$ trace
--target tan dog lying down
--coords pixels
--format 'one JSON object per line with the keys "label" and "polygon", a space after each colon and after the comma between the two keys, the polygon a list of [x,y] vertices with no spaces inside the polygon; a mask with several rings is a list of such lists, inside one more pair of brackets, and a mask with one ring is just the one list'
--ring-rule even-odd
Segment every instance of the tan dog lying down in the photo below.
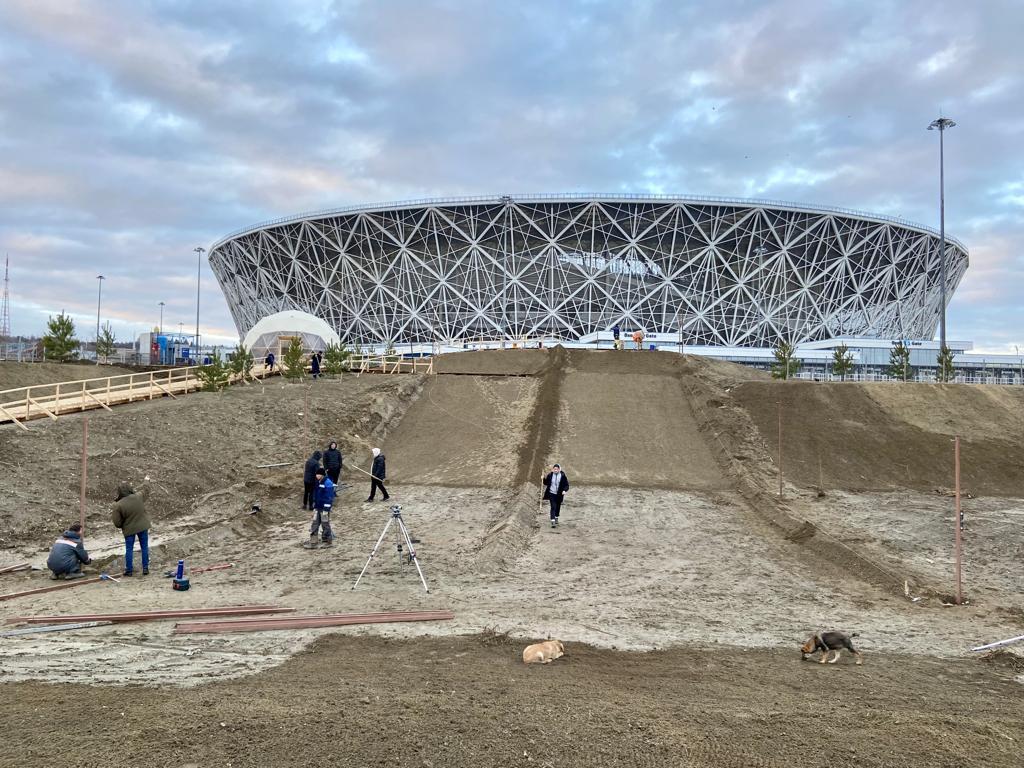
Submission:
{"label": "tan dog lying down", "polygon": [[538,663],[547,664],[564,655],[564,645],[559,641],[553,640],[543,642],[534,644],[527,647],[523,652],[523,662],[528,664],[531,663]]}

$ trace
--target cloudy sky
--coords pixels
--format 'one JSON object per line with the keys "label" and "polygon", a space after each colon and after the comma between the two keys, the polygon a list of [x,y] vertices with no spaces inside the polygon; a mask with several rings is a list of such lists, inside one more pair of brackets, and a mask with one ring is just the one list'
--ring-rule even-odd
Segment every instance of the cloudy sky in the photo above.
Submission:
{"label": "cloudy sky", "polygon": [[[48,315],[67,309],[88,339],[94,335],[98,274],[103,274],[103,316],[125,340],[156,324],[164,300],[164,328],[195,324],[196,248],[236,229],[279,216],[358,203],[436,196],[541,192],[647,192],[756,197],[856,208],[938,226],[938,135],[925,128],[941,112],[959,122],[946,136],[947,231],[968,245],[972,263],[949,309],[949,336],[995,352],[1024,346],[1024,44],[1024,4],[1019,1],[816,0],[668,2],[405,0],[237,3],[217,0],[1,0],[0,5],[0,255],[10,254],[13,332],[41,333]],[[204,335],[225,343],[238,339],[221,292],[204,262],[200,316]]]}

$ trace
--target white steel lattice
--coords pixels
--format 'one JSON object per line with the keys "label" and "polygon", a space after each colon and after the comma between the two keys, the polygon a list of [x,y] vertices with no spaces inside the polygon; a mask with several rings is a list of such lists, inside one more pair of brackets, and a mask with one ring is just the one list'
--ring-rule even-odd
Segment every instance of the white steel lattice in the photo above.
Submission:
{"label": "white steel lattice", "polygon": [[[405,203],[316,213],[254,227],[223,239],[210,248],[210,263],[224,291],[239,332],[244,335],[262,316],[293,308],[322,317],[349,343],[372,344],[452,342],[468,339],[511,339],[542,336],[573,340],[619,323],[624,331],[636,328],[680,337],[685,344],[773,347],[781,338],[796,343],[836,337],[930,338],[939,318],[939,238],[934,231],[898,219],[783,203],[695,198],[535,195]],[[968,266],[968,252],[957,240],[946,238],[947,294],[950,298]]]}

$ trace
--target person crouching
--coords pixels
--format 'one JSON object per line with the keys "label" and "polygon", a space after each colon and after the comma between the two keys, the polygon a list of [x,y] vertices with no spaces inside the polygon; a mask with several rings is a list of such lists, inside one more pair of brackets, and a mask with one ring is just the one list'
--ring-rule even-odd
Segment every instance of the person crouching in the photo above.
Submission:
{"label": "person crouching", "polygon": [[47,562],[47,567],[51,572],[51,579],[76,579],[84,576],[80,566],[90,564],[91,560],[85,548],[81,532],[83,527],[79,524],[74,524],[57,539],[50,551]]}
{"label": "person crouching", "polygon": [[326,547],[332,546],[334,536],[330,524],[330,515],[335,495],[335,486],[327,476],[324,467],[318,467],[316,471],[317,483],[314,498],[314,507],[309,540],[302,546],[307,549],[315,549],[318,545],[317,533],[322,527],[322,537],[319,546]]}

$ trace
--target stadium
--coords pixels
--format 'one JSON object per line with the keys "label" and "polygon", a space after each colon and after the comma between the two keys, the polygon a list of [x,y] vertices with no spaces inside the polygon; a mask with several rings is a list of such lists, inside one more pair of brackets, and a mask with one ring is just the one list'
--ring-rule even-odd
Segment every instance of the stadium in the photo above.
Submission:
{"label": "stadium", "polygon": [[[773,201],[644,195],[509,195],[489,197],[426,200],[352,207],[279,219],[235,232],[210,246],[209,262],[224,292],[241,337],[264,317],[293,309],[320,317],[347,343],[368,347],[403,345],[461,346],[469,343],[541,340],[587,343],[606,337],[616,323],[625,333],[642,328],[650,340],[719,347],[772,347],[782,340],[797,344],[837,338],[929,339],[940,319],[940,237],[934,230],[892,217]],[[968,267],[968,251],[959,241],[946,237],[947,302]]]}

